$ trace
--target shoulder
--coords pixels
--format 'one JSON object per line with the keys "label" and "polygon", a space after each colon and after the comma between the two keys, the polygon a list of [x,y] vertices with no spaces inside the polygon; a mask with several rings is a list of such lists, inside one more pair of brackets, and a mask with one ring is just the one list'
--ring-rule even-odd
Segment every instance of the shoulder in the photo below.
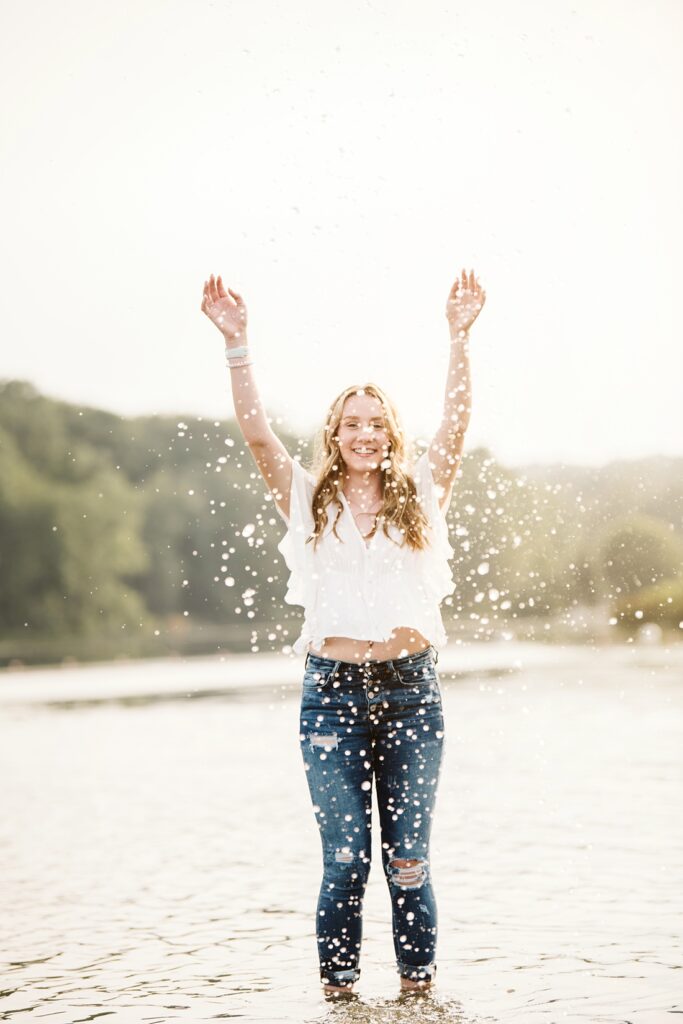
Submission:
{"label": "shoulder", "polygon": [[292,459],[292,467],[293,475],[295,475],[300,483],[304,484],[311,487],[315,487],[317,481],[313,473],[302,465],[297,459]]}
{"label": "shoulder", "polygon": [[308,521],[312,514],[312,498],[317,484],[316,477],[294,457],[291,462],[292,474],[290,497],[290,515],[289,520],[276,503],[275,507],[288,527],[294,522]]}
{"label": "shoulder", "polygon": [[297,484],[299,492],[299,497],[301,504],[305,506],[306,515],[312,515],[312,503],[313,497],[318,481],[315,475],[299,463],[295,463],[296,468],[293,472],[298,474]]}
{"label": "shoulder", "polygon": [[410,470],[410,474],[415,484],[418,494],[426,494],[433,483],[433,479],[429,464],[427,451],[423,451],[415,460]]}
{"label": "shoulder", "polygon": [[437,508],[444,515],[446,514],[452,494],[452,488],[446,490],[435,481],[429,458],[429,449],[425,449],[416,459],[413,465],[412,474],[418,495],[423,499],[427,511]]}

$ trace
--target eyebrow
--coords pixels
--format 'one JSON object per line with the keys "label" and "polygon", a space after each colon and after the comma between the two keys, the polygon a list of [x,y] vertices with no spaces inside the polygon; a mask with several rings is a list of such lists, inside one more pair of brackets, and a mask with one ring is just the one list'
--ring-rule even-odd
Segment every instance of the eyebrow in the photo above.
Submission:
{"label": "eyebrow", "polygon": [[[355,415],[348,415],[342,418],[342,422],[346,422],[348,420],[357,420],[363,418]],[[370,419],[374,421],[379,421],[384,422],[384,417],[380,415],[380,416],[371,417]]]}

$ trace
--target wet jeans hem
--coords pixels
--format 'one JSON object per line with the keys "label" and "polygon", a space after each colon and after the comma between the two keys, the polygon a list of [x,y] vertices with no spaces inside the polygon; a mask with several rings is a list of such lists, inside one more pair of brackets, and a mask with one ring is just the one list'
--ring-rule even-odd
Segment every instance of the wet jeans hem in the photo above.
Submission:
{"label": "wet jeans hem", "polygon": [[416,981],[433,981],[435,977],[437,969],[437,964],[433,962],[423,965],[417,965],[409,964],[398,961],[397,966],[398,973],[401,977]]}
{"label": "wet jeans hem", "polygon": [[343,970],[329,970],[321,969],[320,974],[320,979],[324,984],[342,987],[348,987],[357,981],[360,976],[360,968],[354,968]]}

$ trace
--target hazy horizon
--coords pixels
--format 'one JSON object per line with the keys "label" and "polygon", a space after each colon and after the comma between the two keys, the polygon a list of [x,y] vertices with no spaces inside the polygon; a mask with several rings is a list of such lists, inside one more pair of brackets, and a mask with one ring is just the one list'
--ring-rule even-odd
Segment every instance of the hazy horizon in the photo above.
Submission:
{"label": "hazy horizon", "polygon": [[[683,453],[669,453],[655,452],[638,455],[617,456],[598,462],[572,460],[532,458],[524,462],[514,459],[504,458],[493,448],[483,442],[465,444],[465,454],[473,449],[483,447],[487,448],[498,464],[518,469],[530,469],[552,465],[578,469],[585,468],[604,468],[612,464],[623,462],[632,462],[650,459],[683,459]],[[80,406],[84,410],[102,412],[131,419],[151,417],[178,419],[178,425],[182,423],[186,426],[186,421],[196,419],[212,424],[220,422],[233,421],[239,431],[239,426],[233,414],[214,417],[213,415],[188,413],[187,410],[160,412],[124,413],[102,406],[85,403],[72,403],[76,409]],[[61,396],[41,391],[39,392],[46,398],[57,401],[71,401]],[[429,434],[417,432],[411,436],[411,440],[427,442]],[[296,430],[293,435],[302,440],[310,440],[313,435]],[[283,425],[272,423],[276,432],[283,433]],[[0,379],[0,385],[8,382]]]}

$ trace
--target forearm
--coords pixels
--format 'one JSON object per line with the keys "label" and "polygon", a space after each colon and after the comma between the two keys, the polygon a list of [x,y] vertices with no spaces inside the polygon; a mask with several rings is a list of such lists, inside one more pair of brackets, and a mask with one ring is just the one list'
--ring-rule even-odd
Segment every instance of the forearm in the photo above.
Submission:
{"label": "forearm", "polygon": [[[235,414],[245,440],[250,445],[266,441],[271,434],[272,430],[258,391],[252,362],[251,365],[230,367],[228,371],[230,375]],[[238,339],[229,341],[226,346],[228,355],[231,348],[238,348],[249,343],[243,333]]]}
{"label": "forearm", "polygon": [[471,379],[469,349],[469,334],[465,331],[464,336],[451,326],[450,331],[451,336],[450,355],[445,391],[443,421],[447,426],[448,433],[456,436],[464,433],[468,429],[471,413]]}

